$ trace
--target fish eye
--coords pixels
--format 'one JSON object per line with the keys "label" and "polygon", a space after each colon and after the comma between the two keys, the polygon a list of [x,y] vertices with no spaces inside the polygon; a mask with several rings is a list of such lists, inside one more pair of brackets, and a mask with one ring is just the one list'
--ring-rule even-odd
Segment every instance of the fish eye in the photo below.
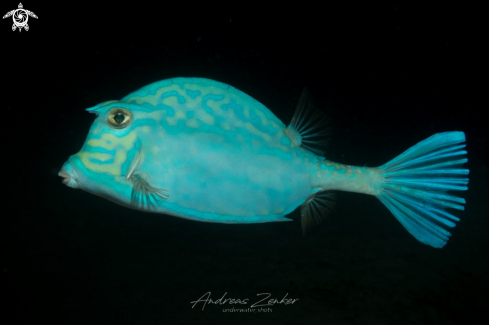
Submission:
{"label": "fish eye", "polygon": [[127,127],[132,118],[132,116],[129,110],[122,108],[115,108],[111,110],[110,110],[107,118],[109,126],[113,127],[114,128],[119,129]]}

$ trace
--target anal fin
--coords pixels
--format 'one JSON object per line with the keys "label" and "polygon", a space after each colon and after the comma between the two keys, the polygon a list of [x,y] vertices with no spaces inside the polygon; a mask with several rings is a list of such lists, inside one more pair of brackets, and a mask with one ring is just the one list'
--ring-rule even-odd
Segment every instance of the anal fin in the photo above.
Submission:
{"label": "anal fin", "polygon": [[333,210],[336,204],[336,196],[334,191],[327,190],[323,190],[309,196],[306,200],[301,206],[301,220],[303,232],[304,236],[306,234],[307,230],[323,222],[327,217]]}

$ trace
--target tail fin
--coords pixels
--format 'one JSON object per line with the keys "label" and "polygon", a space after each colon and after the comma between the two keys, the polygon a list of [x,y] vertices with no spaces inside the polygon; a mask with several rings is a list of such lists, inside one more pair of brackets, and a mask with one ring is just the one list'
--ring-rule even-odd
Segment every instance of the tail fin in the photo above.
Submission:
{"label": "tail fin", "polygon": [[445,211],[445,207],[464,210],[465,199],[447,194],[446,191],[455,190],[467,190],[469,169],[462,169],[462,164],[467,162],[465,147],[465,136],[463,132],[447,132],[436,134],[412,147],[394,159],[379,168],[383,170],[383,181],[381,194],[376,196],[394,215],[409,232],[422,243],[438,248],[444,247],[451,234],[445,229],[454,227],[459,218]]}

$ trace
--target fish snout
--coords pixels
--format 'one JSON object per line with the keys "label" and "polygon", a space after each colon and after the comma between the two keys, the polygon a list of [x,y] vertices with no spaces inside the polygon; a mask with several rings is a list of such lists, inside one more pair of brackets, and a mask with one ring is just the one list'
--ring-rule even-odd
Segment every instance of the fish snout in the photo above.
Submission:
{"label": "fish snout", "polygon": [[72,188],[77,189],[79,188],[78,178],[72,166],[68,160],[67,162],[65,162],[61,169],[58,173],[58,177],[59,176],[63,178],[62,183]]}

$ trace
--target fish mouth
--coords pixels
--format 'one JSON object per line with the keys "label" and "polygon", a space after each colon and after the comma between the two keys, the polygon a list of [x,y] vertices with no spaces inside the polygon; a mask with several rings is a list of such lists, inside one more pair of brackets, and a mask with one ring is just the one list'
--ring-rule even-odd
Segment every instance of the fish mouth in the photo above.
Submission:
{"label": "fish mouth", "polygon": [[72,166],[69,161],[66,161],[60,171],[58,172],[58,176],[62,177],[62,183],[67,186],[75,189],[79,188],[78,178]]}
{"label": "fish mouth", "polygon": [[62,177],[63,178],[62,183],[66,185],[67,184],[69,183],[70,177],[68,174],[62,171],[61,170],[58,174],[58,176]]}

